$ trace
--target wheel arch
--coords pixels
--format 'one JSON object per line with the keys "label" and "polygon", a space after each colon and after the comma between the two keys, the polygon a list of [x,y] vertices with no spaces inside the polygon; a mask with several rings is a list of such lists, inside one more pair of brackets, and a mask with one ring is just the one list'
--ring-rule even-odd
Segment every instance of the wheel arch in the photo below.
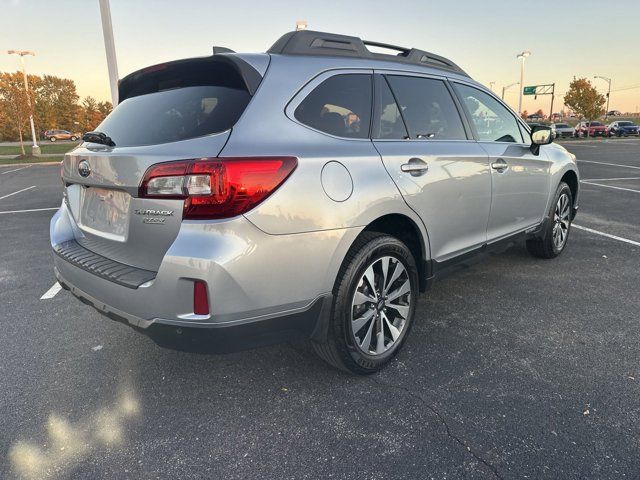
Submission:
{"label": "wheel arch", "polygon": [[579,181],[578,176],[575,171],[571,170],[567,170],[561,178],[561,182],[565,182],[569,187],[571,191],[572,195],[573,203],[573,207],[572,216],[575,216],[575,208],[577,204],[578,198]]}
{"label": "wheel arch", "polygon": [[368,224],[361,233],[368,232],[376,232],[388,234],[401,240],[409,249],[413,255],[418,269],[419,277],[419,287],[421,292],[426,291],[428,280],[431,275],[429,257],[430,257],[428,239],[419,226],[414,220],[407,216],[397,213],[384,215],[378,218]]}

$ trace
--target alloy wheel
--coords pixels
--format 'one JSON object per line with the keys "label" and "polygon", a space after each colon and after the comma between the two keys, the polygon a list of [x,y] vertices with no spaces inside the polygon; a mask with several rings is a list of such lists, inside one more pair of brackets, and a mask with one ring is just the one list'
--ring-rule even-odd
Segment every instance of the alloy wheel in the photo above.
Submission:
{"label": "alloy wheel", "polygon": [[552,234],[555,247],[559,251],[563,249],[567,239],[570,225],[570,201],[569,197],[566,193],[560,194],[560,196],[556,204],[554,215],[554,222]]}
{"label": "alloy wheel", "polygon": [[411,305],[411,282],[406,268],[396,257],[384,256],[373,261],[364,272],[358,283],[352,299],[351,320],[351,326],[352,338],[359,349],[367,355],[376,356],[383,354],[391,349],[399,340],[407,324]]}

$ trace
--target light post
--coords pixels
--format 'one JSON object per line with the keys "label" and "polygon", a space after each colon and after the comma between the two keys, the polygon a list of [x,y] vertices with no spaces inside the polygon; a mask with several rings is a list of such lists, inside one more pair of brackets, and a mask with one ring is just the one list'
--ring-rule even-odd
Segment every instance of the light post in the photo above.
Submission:
{"label": "light post", "polygon": [[606,121],[608,118],[609,108],[609,104],[611,89],[611,78],[596,75],[595,77],[594,75],[594,79],[601,79],[607,82],[608,83],[607,102],[605,118]]}
{"label": "light post", "polygon": [[110,85],[113,109],[118,103],[118,75],[117,62],[114,39],[111,17],[109,2],[109,0],[99,0],[99,4],[102,24],[103,33]]}
{"label": "light post", "polygon": [[493,91],[494,91],[494,90],[493,86],[497,83],[495,82],[489,82],[490,90]]}
{"label": "light post", "polygon": [[25,55],[35,56],[35,53],[33,51],[29,51],[9,50],[7,53],[11,55],[15,54],[19,56],[20,58],[25,88],[29,110],[30,125],[31,129],[33,146],[32,144],[32,155],[36,155],[40,154],[40,148],[37,144],[35,129],[33,118],[33,109],[31,104],[31,100],[29,92],[28,82],[28,78],[26,72],[24,57]]}
{"label": "light post", "polygon": [[516,56],[521,60],[520,84],[520,91],[519,100],[518,113],[521,114],[522,112],[522,101],[523,97],[524,79],[524,69],[525,59],[531,55],[531,51],[524,51]]}
{"label": "light post", "polygon": [[503,101],[504,99],[505,93],[508,89],[512,87],[520,84],[520,82],[516,82],[509,85],[503,87],[502,90],[502,95],[501,97]]}

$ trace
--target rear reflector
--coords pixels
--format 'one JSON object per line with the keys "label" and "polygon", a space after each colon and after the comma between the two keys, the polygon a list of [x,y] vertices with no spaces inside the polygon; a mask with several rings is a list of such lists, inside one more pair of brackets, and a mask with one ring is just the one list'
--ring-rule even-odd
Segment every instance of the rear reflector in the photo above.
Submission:
{"label": "rear reflector", "polygon": [[184,199],[183,219],[217,219],[233,217],[247,212],[265,199],[278,188],[297,166],[297,159],[293,157],[250,157],[248,158],[207,158],[195,160],[162,163],[150,167],[146,172],[139,190],[139,197],[147,198]]}
{"label": "rear reflector", "polygon": [[198,280],[194,282],[194,291],[193,310],[194,314],[199,315],[209,315],[209,307],[207,289],[207,283]]}

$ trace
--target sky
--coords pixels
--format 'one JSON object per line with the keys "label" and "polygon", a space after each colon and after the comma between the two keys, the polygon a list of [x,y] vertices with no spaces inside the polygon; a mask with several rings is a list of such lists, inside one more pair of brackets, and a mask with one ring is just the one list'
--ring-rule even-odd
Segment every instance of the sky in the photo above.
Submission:
{"label": "sky", "polygon": [[[593,79],[594,74],[612,78],[611,109],[640,112],[640,0],[613,2],[598,0],[459,0],[452,2],[425,0],[327,0],[321,1],[287,0],[236,0],[223,2],[215,0],[110,0],[120,78],[139,68],[165,61],[210,54],[213,44],[244,52],[263,52],[282,34],[295,28],[296,20],[307,20],[310,29],[354,35],[366,39],[427,50],[451,58],[475,79],[501,93],[503,86],[519,81],[520,69],[517,53],[528,49],[533,53],[526,61],[524,85],[556,83],[557,96],[554,111],[560,111],[563,96],[573,76],[590,78],[601,92],[606,93],[607,82]],[[36,57],[27,57],[28,72],[38,74],[46,73],[73,79],[81,96],[91,95],[100,100],[110,99],[108,78],[98,0],[0,0],[0,71],[15,71],[19,66],[19,58],[5,54],[8,49],[35,50]],[[523,108],[531,112],[541,108],[548,114],[551,96],[539,96],[537,100],[526,96]],[[504,98],[517,110],[518,88],[512,86]]]}

